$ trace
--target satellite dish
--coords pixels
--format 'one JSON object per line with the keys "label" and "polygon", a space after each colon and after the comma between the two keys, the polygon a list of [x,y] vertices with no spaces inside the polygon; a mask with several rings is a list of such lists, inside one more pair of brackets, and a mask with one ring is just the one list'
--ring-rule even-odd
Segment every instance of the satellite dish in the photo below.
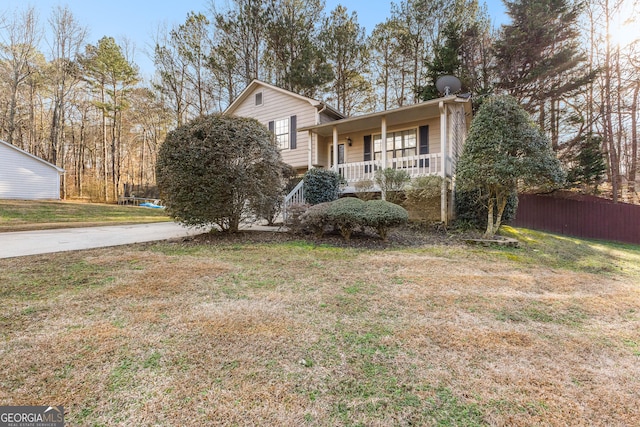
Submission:
{"label": "satellite dish", "polygon": [[436,87],[438,91],[446,96],[450,95],[457,92],[461,89],[461,81],[457,77],[449,75],[445,75],[440,77],[436,82]]}

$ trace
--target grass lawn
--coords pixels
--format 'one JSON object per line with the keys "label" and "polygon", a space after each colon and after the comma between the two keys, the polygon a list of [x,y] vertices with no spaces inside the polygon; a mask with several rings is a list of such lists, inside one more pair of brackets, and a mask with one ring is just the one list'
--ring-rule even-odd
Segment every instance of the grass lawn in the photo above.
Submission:
{"label": "grass lawn", "polygon": [[520,249],[433,245],[416,248],[372,250],[316,245],[302,240],[249,242],[241,238],[170,242],[0,260],[0,404],[65,405],[67,425],[108,426],[270,425],[347,426],[436,425],[441,426],[638,425],[640,408],[640,247],[590,242],[523,230],[507,229],[524,243]]}
{"label": "grass lawn", "polygon": [[34,229],[73,227],[114,224],[144,223],[165,221],[169,220],[164,210],[130,206],[123,206],[103,204],[56,201],[34,201],[0,200],[0,232],[7,231],[18,231]]}

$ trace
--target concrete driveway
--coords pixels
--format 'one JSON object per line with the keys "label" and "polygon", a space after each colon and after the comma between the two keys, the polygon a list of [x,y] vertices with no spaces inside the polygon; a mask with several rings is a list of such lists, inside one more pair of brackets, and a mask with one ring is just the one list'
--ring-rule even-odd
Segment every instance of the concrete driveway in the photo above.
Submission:
{"label": "concrete driveway", "polygon": [[48,253],[114,246],[136,243],[163,240],[201,234],[201,230],[187,228],[172,222],[163,222],[147,224],[109,226],[31,231],[0,233],[0,258],[5,258]]}

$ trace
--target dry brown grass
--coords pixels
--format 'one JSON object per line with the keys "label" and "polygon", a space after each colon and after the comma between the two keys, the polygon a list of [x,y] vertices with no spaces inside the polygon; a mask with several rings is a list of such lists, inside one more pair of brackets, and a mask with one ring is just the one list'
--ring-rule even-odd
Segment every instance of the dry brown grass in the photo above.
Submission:
{"label": "dry brown grass", "polygon": [[428,246],[420,249],[367,250],[319,246],[298,242],[251,244],[228,241],[219,244],[165,243],[0,260],[0,293],[4,310],[0,316],[0,404],[65,405],[68,425],[370,425],[495,425],[499,426],[570,425],[632,426],[640,420],[640,290],[637,275],[620,272],[592,273],[521,262],[522,252]]}

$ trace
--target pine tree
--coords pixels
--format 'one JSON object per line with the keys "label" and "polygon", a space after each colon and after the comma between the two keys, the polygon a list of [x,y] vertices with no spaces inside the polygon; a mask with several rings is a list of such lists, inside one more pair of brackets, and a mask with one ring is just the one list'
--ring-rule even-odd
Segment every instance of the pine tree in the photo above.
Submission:
{"label": "pine tree", "polygon": [[476,0],[455,0],[453,7],[455,18],[448,21],[443,27],[439,38],[440,42],[433,49],[433,57],[425,62],[427,84],[420,88],[420,95],[423,100],[433,99],[441,96],[436,89],[435,84],[438,78],[444,75],[453,75],[459,78],[462,84],[461,92],[470,92],[475,96],[481,96],[492,92],[491,71],[489,66],[491,55],[490,48],[493,41],[491,34],[491,26],[486,8],[481,8]]}
{"label": "pine tree", "polygon": [[358,23],[355,11],[349,16],[345,7],[339,5],[331,12],[330,17],[325,20],[324,28],[321,34],[322,47],[332,68],[335,77],[331,85],[330,96],[334,106],[341,112],[349,116],[355,111],[365,111],[367,107],[361,105],[369,100],[367,95],[372,91],[370,83],[363,77],[368,61],[364,30]]}
{"label": "pine tree", "polygon": [[114,38],[105,36],[99,40],[97,45],[87,45],[85,54],[79,59],[84,69],[85,79],[97,96],[94,106],[102,113],[102,139],[104,164],[103,169],[103,188],[106,201],[109,201],[108,182],[107,159],[110,159],[111,169],[111,182],[113,194],[113,200],[117,199],[118,186],[120,182],[120,143],[122,116],[123,111],[129,108],[128,94],[138,82],[138,70],[136,66],[128,61]]}
{"label": "pine tree", "polygon": [[[454,21],[449,21],[445,26],[443,30],[444,44],[435,48],[433,59],[425,62],[428,84],[420,88],[420,99],[427,100],[438,98],[440,95],[435,85],[439,77],[446,75],[453,75],[461,79],[462,72],[462,65],[460,57],[462,46],[461,25]],[[464,92],[470,86],[462,78]]]}
{"label": "pine tree", "polygon": [[569,170],[567,174],[567,183],[574,187],[578,187],[596,194],[598,185],[601,183],[606,171],[606,165],[604,155],[601,148],[603,138],[592,135],[587,135],[581,139],[577,147],[577,153],[571,157],[573,165]]}
{"label": "pine tree", "polygon": [[318,41],[318,29],[315,24],[322,15],[324,3],[319,0],[272,0],[274,4],[270,5],[267,27],[267,49],[269,53],[264,59],[271,76],[270,80],[280,87],[310,97],[314,97],[322,87],[332,80],[334,76]]}

